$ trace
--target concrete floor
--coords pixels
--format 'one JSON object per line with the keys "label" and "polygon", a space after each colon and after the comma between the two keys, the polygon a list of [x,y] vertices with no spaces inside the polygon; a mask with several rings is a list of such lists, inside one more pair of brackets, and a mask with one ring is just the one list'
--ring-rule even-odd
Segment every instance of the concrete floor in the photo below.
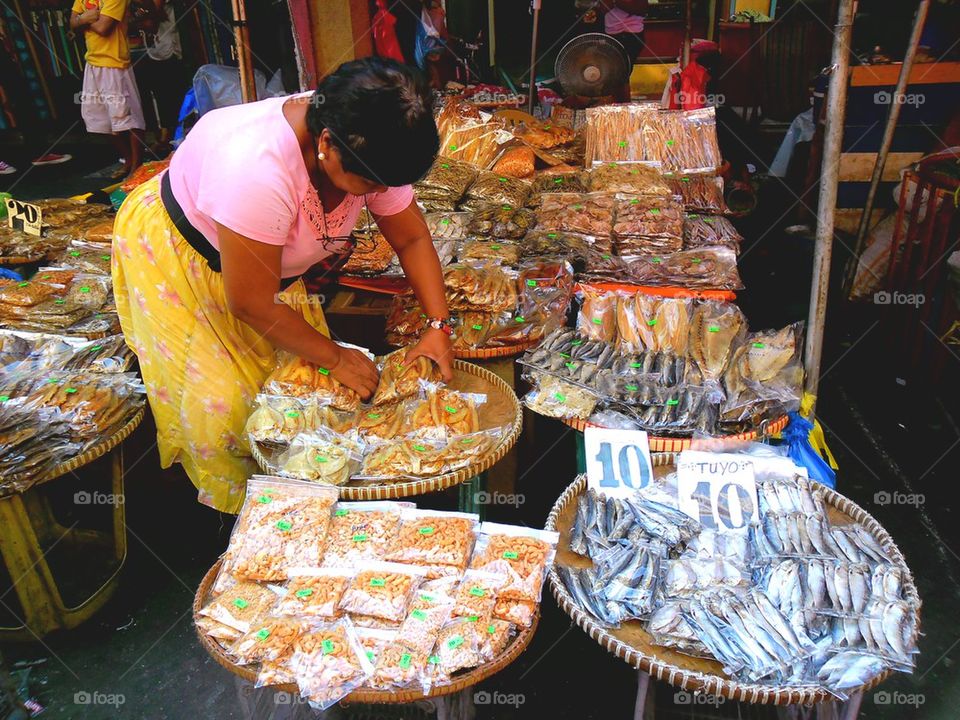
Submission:
{"label": "concrete floor", "polygon": [[[960,702],[960,682],[954,666],[960,658],[960,629],[955,616],[960,594],[960,528],[952,507],[960,445],[954,392],[928,384],[922,369],[905,368],[887,331],[883,306],[852,308],[833,294],[818,411],[840,467],[838,488],[873,514],[890,532],[906,555],[923,599],[921,651],[915,675],[897,675],[865,698],[859,717],[884,720],[957,718]],[[307,717],[310,712],[244,687],[206,655],[196,640],[190,614],[195,587],[227,543],[232,520],[197,504],[192,487],[179,470],[160,472],[148,422],[128,442],[127,515],[130,551],[119,592],[93,620],[74,631],[55,634],[33,644],[6,644],[0,648],[8,664],[34,661],[31,688],[51,719],[147,718],[153,720]],[[513,703],[477,705],[476,718],[631,718],[636,690],[635,673],[575,628],[545,591],[541,624],[530,647],[513,665],[476,688]],[[811,243],[776,232],[746,246],[742,266],[746,286],[740,301],[755,329],[804,319]],[[495,507],[491,519],[541,527],[554,499],[573,478],[574,448],[572,433],[554,421],[536,419],[534,432],[519,443],[517,492],[526,496],[520,508]],[[658,718],[774,718],[773,710],[728,702],[717,705],[692,704],[667,685],[657,684],[653,695]],[[49,489],[66,522],[104,522],[105,514],[81,514],[69,499],[79,487],[101,487],[106,469],[96,465],[77,479],[64,479]],[[428,717],[418,708],[384,709],[335,707],[329,717]],[[875,503],[876,492],[923,494],[920,506]],[[454,508],[457,497],[453,493],[424,500],[434,507]],[[123,699],[115,705],[83,704],[86,694],[102,701]],[[70,565],[72,578],[83,580],[91,577]],[[761,232],[748,228],[748,240]]]}

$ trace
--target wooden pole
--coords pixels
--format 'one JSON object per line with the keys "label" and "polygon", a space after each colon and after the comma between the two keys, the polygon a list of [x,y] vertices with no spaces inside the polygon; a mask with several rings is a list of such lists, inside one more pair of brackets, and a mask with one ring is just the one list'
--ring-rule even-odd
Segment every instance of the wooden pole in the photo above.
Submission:
{"label": "wooden pole", "polygon": [[813,274],[804,361],[806,377],[806,392],[815,397],[818,391],[834,231],[838,178],[838,169],[844,125],[849,71],[850,41],[856,4],[856,0],[840,0],[832,53],[832,72],[828,88],[826,122],[819,193]]}
{"label": "wooden pole", "polygon": [[44,70],[40,62],[35,45],[33,41],[31,26],[27,22],[23,13],[20,0],[14,0],[14,7],[17,18],[22,26],[24,39],[36,70],[38,81],[40,84],[52,119],[56,120],[58,117],[57,111],[45,75]]}
{"label": "wooden pole", "polygon": [[257,101],[257,93],[252,58],[249,43],[249,35],[245,7],[245,0],[232,0],[232,6],[238,66],[240,76],[241,96],[244,103]]}

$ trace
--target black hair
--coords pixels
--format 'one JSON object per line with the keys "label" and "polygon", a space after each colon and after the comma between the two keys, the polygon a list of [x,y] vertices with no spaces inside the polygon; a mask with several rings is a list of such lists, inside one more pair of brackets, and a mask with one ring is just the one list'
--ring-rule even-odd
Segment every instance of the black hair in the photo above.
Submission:
{"label": "black hair", "polygon": [[429,170],[439,150],[439,136],[433,116],[432,94],[427,82],[418,71],[389,59],[372,57],[344,63],[319,83],[306,114],[307,127],[317,139],[325,128],[331,135],[333,144],[340,150],[344,170],[388,186],[400,186],[417,181]]}

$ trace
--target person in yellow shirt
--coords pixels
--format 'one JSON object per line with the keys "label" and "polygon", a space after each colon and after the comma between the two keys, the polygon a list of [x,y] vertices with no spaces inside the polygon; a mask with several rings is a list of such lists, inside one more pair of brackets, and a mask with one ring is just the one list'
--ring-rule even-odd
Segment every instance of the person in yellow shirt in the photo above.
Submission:
{"label": "person in yellow shirt", "polygon": [[130,62],[126,19],[128,0],[75,0],[70,19],[71,30],[83,30],[87,49],[85,57],[86,63],[80,97],[81,113],[88,133],[111,134],[116,147],[124,161],[123,175],[127,175],[141,164],[145,124],[139,92]]}

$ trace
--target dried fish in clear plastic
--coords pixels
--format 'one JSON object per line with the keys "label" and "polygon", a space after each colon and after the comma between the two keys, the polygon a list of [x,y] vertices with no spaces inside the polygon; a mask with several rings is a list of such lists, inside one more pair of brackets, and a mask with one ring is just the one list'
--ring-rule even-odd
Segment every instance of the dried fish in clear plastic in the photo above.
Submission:
{"label": "dried fish in clear plastic", "polygon": [[616,163],[608,162],[591,169],[588,174],[588,181],[591,192],[614,193],[622,193],[630,195],[639,195],[668,197],[674,193],[661,174],[659,164],[643,162],[631,163]]}
{"label": "dried fish in clear plastic", "polygon": [[490,204],[476,210],[470,218],[467,228],[470,233],[501,239],[520,239],[536,224],[536,215],[529,209],[508,204]]}
{"label": "dried fish in clear plastic", "polygon": [[647,117],[655,116],[658,111],[657,105],[652,103],[642,104],[626,104],[604,105],[587,109],[584,135],[586,144],[585,159],[588,167],[596,163],[609,162],[637,161],[647,159],[643,144],[644,139],[641,129]]}
{"label": "dried fish in clear plastic", "polygon": [[472,240],[464,243],[460,256],[461,261],[489,260],[498,262],[503,265],[516,265],[520,258],[520,246],[515,242],[496,240]]}
{"label": "dried fish in clear plastic", "polygon": [[535,177],[532,184],[532,191],[527,204],[531,207],[537,207],[541,204],[543,195],[561,192],[578,193],[588,192],[587,185],[582,174],[578,172],[563,174],[540,174]]}
{"label": "dried fish in clear plastic", "polygon": [[437,126],[441,140],[440,155],[444,158],[451,158],[463,161],[480,168],[488,167],[500,149],[500,142],[505,127],[500,119],[482,113],[474,104],[451,99],[442,108],[437,117]]}
{"label": "dried fish in clear plastic", "polygon": [[723,179],[719,177],[689,177],[685,176],[671,180],[671,185],[674,195],[680,196],[684,209],[688,211],[715,214],[723,214],[729,211],[724,199],[724,186]]}
{"label": "dried fish in clear plastic", "polygon": [[690,250],[708,246],[721,246],[728,247],[738,253],[742,238],[730,221],[724,217],[694,214],[687,214],[684,223],[684,250]]}
{"label": "dried fish in clear plastic", "polygon": [[530,183],[526,180],[510,177],[487,171],[482,171],[468,190],[465,198],[461,205],[462,209],[469,210],[476,210],[489,203],[500,205],[506,205],[516,208],[524,208],[531,190]]}
{"label": "dried fish in clear plastic", "polygon": [[618,199],[616,207],[616,217],[613,227],[617,252],[622,256],[649,253],[665,254],[679,251],[682,246],[684,216],[681,206],[674,199],[662,198],[625,197]]}
{"label": "dried fish in clear plastic", "polygon": [[564,193],[551,193],[543,197],[538,214],[538,229],[545,232],[570,232],[597,237],[611,237],[616,199],[613,195],[590,193],[586,194]]}
{"label": "dried fish in clear plastic", "polygon": [[464,212],[429,212],[424,214],[424,219],[433,240],[448,239],[461,239],[467,236],[467,226],[472,214]]}

